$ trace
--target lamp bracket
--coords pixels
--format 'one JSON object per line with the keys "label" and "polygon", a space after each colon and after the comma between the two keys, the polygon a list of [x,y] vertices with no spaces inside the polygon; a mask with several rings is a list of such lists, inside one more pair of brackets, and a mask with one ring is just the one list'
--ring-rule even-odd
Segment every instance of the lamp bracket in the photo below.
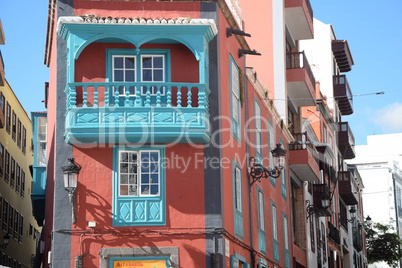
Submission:
{"label": "lamp bracket", "polygon": [[252,180],[251,185],[257,181],[261,182],[261,178],[263,178],[267,179],[271,177],[274,178],[278,178],[281,174],[280,170],[276,167],[272,169],[268,169],[262,165],[258,163],[255,162],[255,158],[254,157],[250,157],[249,161],[250,165],[250,171],[249,173]]}
{"label": "lamp bracket", "polygon": [[241,30],[232,28],[227,28],[226,31],[227,37],[229,37],[233,35],[233,34],[235,35],[239,35],[244,36],[251,37],[251,35]]}
{"label": "lamp bracket", "polygon": [[316,213],[314,205],[310,203],[310,200],[306,200],[307,207],[306,208],[307,214],[306,221],[308,221],[309,217]]}

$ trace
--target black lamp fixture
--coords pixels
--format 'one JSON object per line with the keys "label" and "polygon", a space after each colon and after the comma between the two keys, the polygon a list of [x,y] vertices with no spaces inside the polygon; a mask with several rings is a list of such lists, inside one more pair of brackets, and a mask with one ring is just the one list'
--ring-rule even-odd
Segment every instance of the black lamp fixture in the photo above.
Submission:
{"label": "black lamp fixture", "polygon": [[[321,207],[324,209],[328,209],[331,205],[331,198],[328,192],[324,192],[321,196],[320,198],[321,200]],[[316,213],[316,209],[314,205],[310,203],[310,200],[306,200],[307,208],[306,206],[307,216],[307,221],[309,217]]]}
{"label": "black lamp fixture", "polygon": [[9,242],[10,237],[11,238],[10,234],[7,233],[7,234],[3,236],[3,243],[4,244],[0,245],[0,247],[4,249],[8,246]]}
{"label": "black lamp fixture", "polygon": [[68,161],[69,161],[68,165],[62,167],[63,177],[65,190],[68,192],[69,200],[72,206],[72,223],[76,223],[76,195],[75,195],[77,187],[78,179],[78,175],[82,167],[75,164],[74,158],[69,158]]}
{"label": "black lamp fixture", "polygon": [[270,177],[274,178],[278,178],[280,176],[281,172],[285,165],[286,150],[282,149],[280,143],[278,143],[275,149],[271,150],[274,160],[274,168],[272,169],[268,169],[259,163],[256,163],[256,161],[254,157],[250,157],[249,159],[249,163],[250,171],[249,173],[252,180],[251,183],[252,184],[257,181],[258,181],[262,178],[268,179]]}
{"label": "black lamp fixture", "polygon": [[353,223],[356,219],[356,211],[357,213],[355,206],[352,206],[349,211],[351,218],[347,220],[348,222]]}

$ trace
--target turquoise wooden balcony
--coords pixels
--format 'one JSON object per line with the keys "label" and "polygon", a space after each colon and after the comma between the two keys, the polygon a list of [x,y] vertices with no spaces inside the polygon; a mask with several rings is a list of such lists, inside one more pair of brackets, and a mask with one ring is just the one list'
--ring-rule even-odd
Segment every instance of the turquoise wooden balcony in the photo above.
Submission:
{"label": "turquoise wooden balcony", "polygon": [[66,88],[67,100],[67,107],[65,133],[65,141],[72,144],[85,143],[97,143],[102,144],[117,143],[207,143],[210,139],[208,104],[209,87],[205,84],[193,83],[176,83],[166,82],[162,83],[148,82],[93,82],[89,83],[68,83]]}

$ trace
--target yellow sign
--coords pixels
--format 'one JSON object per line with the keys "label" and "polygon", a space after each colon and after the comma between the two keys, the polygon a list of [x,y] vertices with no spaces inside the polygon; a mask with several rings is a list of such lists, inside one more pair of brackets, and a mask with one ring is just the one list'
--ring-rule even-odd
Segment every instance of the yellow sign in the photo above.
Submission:
{"label": "yellow sign", "polygon": [[113,264],[113,268],[166,268],[166,260],[123,260],[119,261],[114,261]]}

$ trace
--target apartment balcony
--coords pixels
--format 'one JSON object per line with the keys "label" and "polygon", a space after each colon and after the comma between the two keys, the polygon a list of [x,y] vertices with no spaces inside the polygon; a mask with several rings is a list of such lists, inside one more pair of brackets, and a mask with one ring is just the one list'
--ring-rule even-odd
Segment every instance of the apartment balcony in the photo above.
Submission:
{"label": "apartment balcony", "polygon": [[[325,162],[320,160],[319,163],[319,169],[323,171],[323,173],[326,177],[327,178],[335,185],[337,182],[338,178],[337,178],[335,169],[329,164]],[[317,151],[321,152],[320,151],[320,150],[322,147],[321,145],[319,149],[317,146]]]}
{"label": "apartment balcony", "polygon": [[353,112],[353,98],[352,93],[345,75],[335,75],[334,77],[333,75],[334,96],[338,104],[339,109],[341,113],[343,116],[352,114]]}
{"label": "apartment balcony", "polygon": [[340,230],[335,227],[331,222],[328,222],[329,228],[329,236],[330,240],[331,240],[337,244],[340,245],[341,241],[340,236]]}
{"label": "apartment balcony", "polygon": [[363,244],[362,233],[361,228],[355,227],[352,228],[353,232],[353,244],[356,250],[360,252],[363,248]]}
{"label": "apartment balcony", "polygon": [[358,192],[357,187],[353,179],[352,173],[349,171],[342,171],[338,173],[339,177],[339,193],[346,205],[354,205],[358,204]]}
{"label": "apartment balcony", "polygon": [[291,34],[295,40],[312,39],[314,38],[313,17],[313,11],[309,0],[285,0],[285,13],[286,23],[289,30]]}
{"label": "apartment balcony", "polygon": [[110,82],[94,82],[92,83],[69,83],[66,90],[67,98],[67,107],[65,137],[66,142],[73,144],[82,143],[189,143],[206,143],[210,140],[208,104],[209,89],[206,84],[188,83]]}
{"label": "apartment balcony", "polygon": [[339,122],[338,139],[338,148],[340,152],[340,153],[344,159],[351,159],[355,158],[355,140],[352,132],[347,122]]}
{"label": "apartment balcony", "polygon": [[313,199],[314,209],[317,216],[322,217],[327,217],[332,215],[332,212],[330,207],[327,208],[323,207],[321,202],[322,198],[321,197],[326,193],[329,197],[330,195],[330,191],[328,185],[324,184],[313,184]]}
{"label": "apartment balcony", "polygon": [[38,167],[33,167],[32,172],[32,190],[31,197],[32,207],[32,211],[33,215],[37,222],[39,226],[42,226],[45,218],[45,207],[46,185],[46,167],[40,166],[36,166]]}
{"label": "apartment balcony", "polygon": [[286,58],[287,69],[286,73],[287,79],[288,96],[297,107],[310,106],[315,106],[316,104],[315,97],[316,93],[315,82],[315,78],[309,64],[304,52],[293,52],[291,53],[287,53]]}
{"label": "apartment balcony", "polygon": [[295,139],[295,141],[289,144],[290,162],[290,167],[294,173],[298,176],[301,181],[319,182],[319,172],[318,157],[318,153],[316,149],[308,138],[306,132],[304,133],[294,133],[293,136]]}
{"label": "apartment balcony", "polygon": [[333,40],[332,43],[332,50],[335,57],[335,59],[339,68],[341,72],[348,72],[352,69],[352,65],[354,65],[353,59],[349,48],[348,43],[346,40]]}

